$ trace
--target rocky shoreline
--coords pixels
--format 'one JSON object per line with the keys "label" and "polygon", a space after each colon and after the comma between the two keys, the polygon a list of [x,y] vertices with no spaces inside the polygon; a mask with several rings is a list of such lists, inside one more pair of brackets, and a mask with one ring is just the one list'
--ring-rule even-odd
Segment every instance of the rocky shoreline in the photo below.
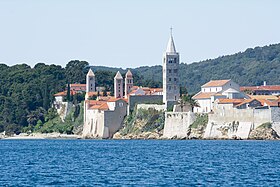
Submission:
{"label": "rocky shoreline", "polygon": [[25,133],[22,133],[18,135],[8,136],[4,134],[2,134],[0,135],[0,139],[80,139],[83,138],[79,135],[73,135],[57,133],[33,133],[29,134]]}

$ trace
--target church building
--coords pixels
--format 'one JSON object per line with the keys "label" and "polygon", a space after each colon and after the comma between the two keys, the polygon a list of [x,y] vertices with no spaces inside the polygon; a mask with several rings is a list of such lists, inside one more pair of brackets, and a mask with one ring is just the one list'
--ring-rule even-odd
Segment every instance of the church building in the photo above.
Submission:
{"label": "church building", "polygon": [[180,91],[179,70],[179,53],[177,52],[176,51],[174,42],[172,32],[171,33],[167,47],[167,48],[163,56],[163,102],[166,106],[166,108],[171,107],[175,104],[176,104],[180,96]]}

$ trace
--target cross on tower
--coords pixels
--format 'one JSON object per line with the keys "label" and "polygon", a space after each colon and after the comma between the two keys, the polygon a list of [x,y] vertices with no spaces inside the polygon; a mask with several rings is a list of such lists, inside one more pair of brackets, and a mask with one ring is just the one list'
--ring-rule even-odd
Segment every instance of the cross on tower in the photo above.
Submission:
{"label": "cross on tower", "polygon": [[172,32],[173,28],[171,26],[170,28],[170,33],[172,36]]}

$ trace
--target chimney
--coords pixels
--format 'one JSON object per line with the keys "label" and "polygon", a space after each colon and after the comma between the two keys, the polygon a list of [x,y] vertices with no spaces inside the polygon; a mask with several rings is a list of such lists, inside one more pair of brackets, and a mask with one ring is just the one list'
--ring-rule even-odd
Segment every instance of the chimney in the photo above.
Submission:
{"label": "chimney", "polygon": [[263,81],[263,86],[266,86],[266,81]]}

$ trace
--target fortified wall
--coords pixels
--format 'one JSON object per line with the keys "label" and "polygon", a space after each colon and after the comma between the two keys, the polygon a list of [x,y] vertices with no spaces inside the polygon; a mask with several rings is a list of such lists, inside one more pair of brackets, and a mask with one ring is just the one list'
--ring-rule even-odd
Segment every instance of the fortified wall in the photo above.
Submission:
{"label": "fortified wall", "polygon": [[133,110],[136,104],[161,104],[163,100],[163,96],[161,95],[131,95],[130,97],[129,95],[129,100],[128,104],[129,102],[128,109],[128,114],[130,114]]}
{"label": "fortified wall", "polygon": [[192,112],[165,112],[165,123],[164,127],[163,136],[165,138],[171,138],[175,137],[179,138],[183,138],[188,136],[188,130],[191,124],[195,121],[196,117],[194,113]]}
{"label": "fortified wall", "polygon": [[245,139],[249,137],[251,130],[258,128],[261,124],[269,122],[273,123],[274,122],[280,122],[279,116],[280,112],[280,107],[271,107],[273,108],[249,109],[238,109],[234,108],[225,110],[223,109],[215,109],[214,112],[209,114],[209,120],[205,131],[204,138],[231,138],[235,137]]}
{"label": "fortified wall", "polygon": [[166,110],[165,105],[151,104],[137,104],[137,110],[142,109],[147,110],[151,108],[151,109],[155,109],[155,110],[159,111],[163,110],[162,111]]}

